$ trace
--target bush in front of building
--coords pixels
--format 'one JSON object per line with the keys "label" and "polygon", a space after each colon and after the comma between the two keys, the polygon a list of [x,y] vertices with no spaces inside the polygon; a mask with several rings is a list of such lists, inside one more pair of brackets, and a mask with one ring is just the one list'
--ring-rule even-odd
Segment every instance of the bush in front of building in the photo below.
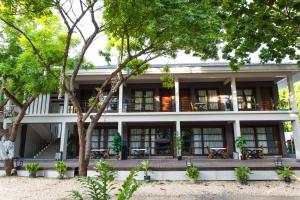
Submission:
{"label": "bush in front of building", "polygon": [[197,167],[196,167],[190,166],[192,167],[188,167],[186,170],[186,176],[188,176],[194,184],[195,183],[196,183],[200,175],[200,173]]}
{"label": "bush in front of building", "polygon": [[63,179],[65,175],[66,171],[67,173],[67,168],[68,168],[66,164],[62,161],[59,161],[55,163],[55,167],[54,165],[56,171],[58,172],[59,176],[58,178],[61,179]]}
{"label": "bush in front of building", "polygon": [[279,176],[284,179],[285,182],[287,183],[291,183],[292,181],[292,179],[291,179],[295,174],[295,172],[291,170],[291,167],[287,166],[285,167],[284,167],[280,169],[276,170],[276,172],[278,175]]}
{"label": "bush in front of building", "polygon": [[251,173],[252,175],[252,172],[250,168],[245,166],[240,166],[242,167],[238,167],[234,169],[235,173],[235,174],[237,178],[240,182],[241,185],[246,185],[248,184],[248,180]]}
{"label": "bush in front of building", "polygon": [[26,165],[25,168],[29,173],[29,177],[31,178],[35,178],[36,176],[37,171],[39,171],[41,167],[39,163],[30,163]]}

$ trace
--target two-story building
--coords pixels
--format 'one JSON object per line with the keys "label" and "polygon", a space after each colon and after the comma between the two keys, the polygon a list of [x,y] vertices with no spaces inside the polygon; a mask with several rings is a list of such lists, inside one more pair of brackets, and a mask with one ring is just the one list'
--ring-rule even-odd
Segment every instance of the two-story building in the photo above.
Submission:
{"label": "two-story building", "polygon": [[[247,139],[247,148],[254,149],[263,145],[264,155],[278,155],[287,156],[283,126],[283,122],[291,121],[293,126],[296,153],[296,157],[300,160],[300,131],[297,107],[293,85],[293,75],[300,71],[296,64],[253,64],[244,66],[237,72],[233,72],[226,63],[200,64],[182,64],[170,65],[170,70],[175,80],[175,85],[173,89],[162,88],[161,78],[163,65],[155,65],[143,75],[129,80],[121,86],[101,118],[92,138],[92,149],[111,149],[114,135],[117,131],[121,134],[126,151],[129,155],[133,154],[133,149],[149,149],[150,156],[156,157],[171,158],[175,157],[175,135],[180,134],[183,139],[182,156],[207,157],[207,147],[214,148],[228,148],[230,155],[238,150],[235,145],[235,140],[242,135]],[[78,142],[76,130],[76,116],[74,109],[66,96],[62,99],[58,99],[56,94],[47,94],[39,97],[30,107],[22,123],[16,144],[16,155],[25,158],[54,159],[55,152],[63,152],[63,159],[78,158]],[[88,99],[96,93],[96,89],[114,69],[114,66],[102,66],[92,70],[81,70],[77,79],[77,93],[84,111],[87,109]],[[278,94],[277,82],[287,78],[290,96],[290,106],[282,107]],[[9,118],[3,120],[5,126],[9,122]]]}

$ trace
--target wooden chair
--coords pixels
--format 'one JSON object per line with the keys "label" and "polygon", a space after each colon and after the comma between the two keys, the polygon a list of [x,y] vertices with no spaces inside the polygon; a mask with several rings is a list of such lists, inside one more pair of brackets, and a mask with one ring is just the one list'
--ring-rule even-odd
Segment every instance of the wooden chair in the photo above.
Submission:
{"label": "wooden chair", "polygon": [[215,156],[214,152],[208,147],[210,146],[207,146],[208,153],[208,157],[209,159],[213,159]]}
{"label": "wooden chair", "polygon": [[193,103],[190,103],[192,110],[193,111],[199,111],[199,107]]}
{"label": "wooden chair", "polygon": [[223,159],[227,159],[229,156],[228,148],[227,147],[221,152],[221,156]]}
{"label": "wooden chair", "polygon": [[104,159],[108,159],[110,156],[110,149],[108,149],[104,151],[103,156]]}
{"label": "wooden chair", "polygon": [[262,144],[257,151],[257,157],[261,159],[265,158],[264,157],[264,153]]}

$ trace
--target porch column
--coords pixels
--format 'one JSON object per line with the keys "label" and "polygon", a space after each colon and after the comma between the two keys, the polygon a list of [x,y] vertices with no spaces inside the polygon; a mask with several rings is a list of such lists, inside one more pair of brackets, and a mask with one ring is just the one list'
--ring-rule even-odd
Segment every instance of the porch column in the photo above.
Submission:
{"label": "porch column", "polygon": [[66,122],[62,122],[61,125],[62,126],[61,129],[60,144],[60,152],[62,152],[62,159],[65,160],[66,160],[67,156],[67,147],[68,131],[67,124]]}
{"label": "porch column", "polygon": [[231,78],[231,85],[232,101],[233,111],[238,111],[238,107],[237,96],[236,81],[236,79],[233,75]]}
{"label": "porch column", "polygon": [[119,88],[119,92],[118,103],[118,112],[121,113],[123,112],[123,84],[121,84]]}
{"label": "porch column", "polygon": [[293,122],[292,120],[293,133],[295,148],[296,159],[299,160],[300,160],[300,129],[299,120],[297,117]]}
{"label": "porch column", "polygon": [[66,92],[64,96],[64,101],[63,114],[67,114],[68,112],[69,102],[69,98]]}
{"label": "porch column", "polygon": [[120,151],[119,156],[122,160],[122,155],[123,141],[123,136],[122,125],[122,121],[118,121],[118,133],[120,134],[121,138],[121,153]]}
{"label": "porch column", "polygon": [[292,74],[288,74],[287,79],[289,93],[290,101],[290,105],[293,112],[298,112],[296,98],[295,99],[294,83]]}
{"label": "porch column", "polygon": [[238,148],[235,142],[239,137],[241,137],[240,121],[239,120],[235,120],[237,121],[234,121],[233,125],[234,131],[234,142],[236,151],[238,154],[239,155],[238,158],[240,158],[241,153],[241,149]]}
{"label": "porch column", "polygon": [[175,80],[175,110],[176,112],[180,112],[180,101],[179,86],[179,82],[177,77]]}
{"label": "porch column", "polygon": [[[181,132],[180,121],[176,121],[176,137],[181,137]],[[177,154],[176,147],[176,143],[175,146],[174,146],[176,154]],[[180,155],[175,155],[177,156],[181,156],[181,153],[182,152],[178,152]],[[176,139],[175,140],[176,142]]]}

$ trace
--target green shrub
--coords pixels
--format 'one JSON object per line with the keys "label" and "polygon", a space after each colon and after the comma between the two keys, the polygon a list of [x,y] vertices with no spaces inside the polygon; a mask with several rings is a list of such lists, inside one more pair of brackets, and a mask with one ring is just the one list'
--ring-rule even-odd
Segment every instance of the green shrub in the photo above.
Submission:
{"label": "green shrub", "polygon": [[276,170],[276,172],[278,175],[279,176],[285,179],[288,178],[290,178],[295,175],[295,172],[291,170],[291,167],[287,166],[285,167],[284,167],[280,169]]}
{"label": "green shrub", "polygon": [[239,149],[243,150],[244,147],[245,149],[246,143],[246,138],[242,136],[240,137],[236,140],[236,144]]}
{"label": "green shrub", "polygon": [[54,165],[56,171],[57,171],[62,179],[64,176],[67,171],[67,165],[62,161],[58,161],[57,163],[56,161],[55,167]]}
{"label": "green shrub", "polygon": [[35,173],[41,168],[39,163],[30,163],[26,165],[25,169],[30,173]]}
{"label": "green shrub", "polygon": [[141,168],[144,172],[146,177],[147,175],[148,177],[148,174],[150,170],[150,164],[149,160],[144,160],[140,163],[142,164]]}
{"label": "green shrub", "polygon": [[196,182],[200,174],[199,170],[197,169],[199,168],[193,167],[188,167],[186,170],[186,175],[194,182]]}
{"label": "green shrub", "polygon": [[122,148],[121,137],[120,133],[115,133],[113,141],[113,150],[117,153],[115,154],[119,154],[120,153]]}
{"label": "green shrub", "polygon": [[[104,200],[111,199],[111,194],[113,189],[115,189],[114,184],[116,177],[116,173],[110,166],[107,162],[102,161],[98,161],[96,165],[96,172],[100,173],[96,178],[86,177],[78,177],[77,180],[83,185],[83,189],[85,189],[84,193],[90,198],[86,199],[100,200]],[[139,170],[138,168],[133,168],[130,173],[119,189],[116,195],[116,200],[129,200],[132,196],[135,191],[139,188],[141,184],[137,182],[136,177]],[[80,200],[84,199],[82,194],[79,191],[73,190],[71,192],[71,197],[74,199]]]}
{"label": "green shrub", "polygon": [[250,168],[245,166],[242,166],[234,169],[235,173],[236,176],[238,180],[247,180],[249,179],[249,175],[252,174],[251,170]]}

